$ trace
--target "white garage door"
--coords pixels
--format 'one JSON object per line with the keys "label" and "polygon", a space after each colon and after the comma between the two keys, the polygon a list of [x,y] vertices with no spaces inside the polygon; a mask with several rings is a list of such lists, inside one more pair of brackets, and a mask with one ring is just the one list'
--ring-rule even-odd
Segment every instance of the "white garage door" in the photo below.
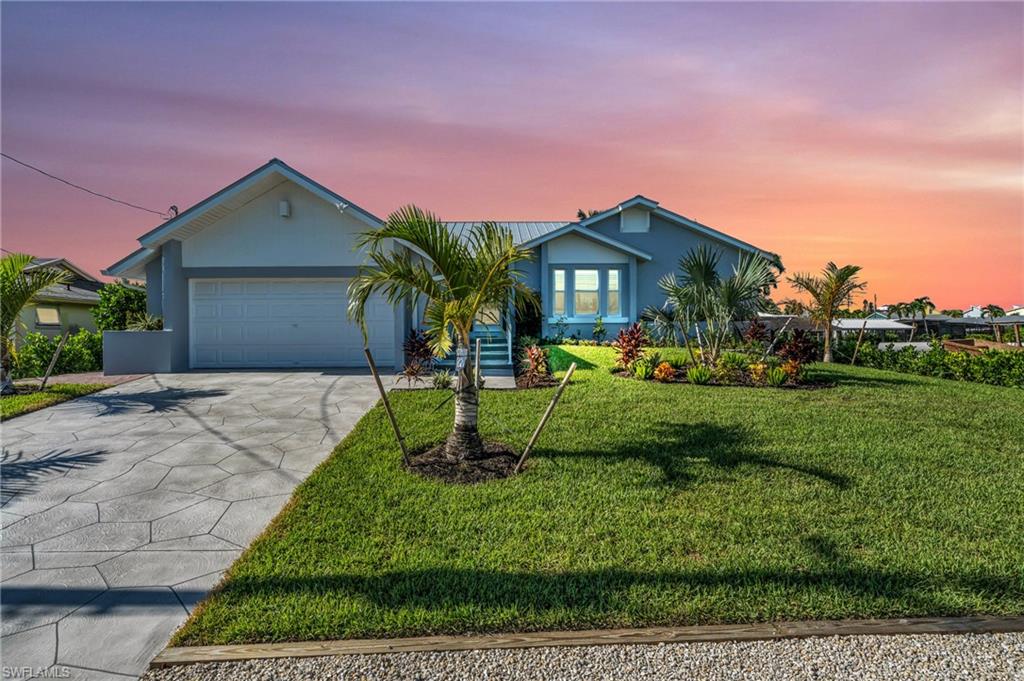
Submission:
{"label": "white garage door", "polygon": [[[195,279],[190,281],[190,337],[191,366],[195,368],[324,367],[365,366],[362,335],[358,325],[346,318],[348,279]],[[376,363],[382,367],[395,365],[394,310],[383,298],[376,296],[369,303],[366,314],[370,345]]]}

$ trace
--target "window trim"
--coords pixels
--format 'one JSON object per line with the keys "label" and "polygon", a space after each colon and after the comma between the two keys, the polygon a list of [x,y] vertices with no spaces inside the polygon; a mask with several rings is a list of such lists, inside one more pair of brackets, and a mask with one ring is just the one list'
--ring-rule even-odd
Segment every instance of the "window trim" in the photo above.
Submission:
{"label": "window trim", "polygon": [[[591,324],[600,316],[605,323],[629,323],[626,295],[626,285],[628,265],[623,263],[605,264],[584,263],[572,264],[557,263],[550,265],[547,275],[552,299],[544,304],[548,323],[554,324],[561,320],[567,323]],[[578,315],[575,309],[575,275],[577,270],[596,270],[598,274],[598,314]],[[619,312],[614,315],[608,315],[608,273],[613,270],[618,271],[619,295]],[[564,313],[559,314],[554,311],[555,275],[556,270],[565,272]]]}

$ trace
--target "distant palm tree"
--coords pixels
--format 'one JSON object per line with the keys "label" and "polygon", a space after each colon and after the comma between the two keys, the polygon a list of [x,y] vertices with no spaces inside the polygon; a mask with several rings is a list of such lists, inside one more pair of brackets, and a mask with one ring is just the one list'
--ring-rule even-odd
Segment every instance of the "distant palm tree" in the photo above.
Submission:
{"label": "distant palm tree", "polygon": [[[383,227],[361,234],[358,245],[367,248],[370,263],[361,267],[349,286],[349,316],[360,324],[365,334],[365,311],[371,295],[380,291],[390,304],[426,302],[424,321],[430,345],[436,356],[444,357],[454,346],[469,353],[471,328],[480,312],[486,309],[506,310],[511,305],[521,312],[535,311],[539,306],[535,293],[522,282],[512,265],[532,259],[532,251],[515,246],[511,232],[492,222],[475,225],[465,242],[456,237],[434,215],[411,205],[392,213]],[[459,461],[483,456],[483,443],[478,431],[479,396],[472,364],[463,358],[457,376],[454,425],[445,445],[445,457]],[[393,252],[387,246],[392,240],[409,244],[426,258],[421,259],[406,252]]]}
{"label": "distant palm tree", "polygon": [[14,341],[22,310],[32,299],[48,287],[68,283],[72,277],[67,270],[54,268],[42,267],[25,271],[34,259],[31,255],[14,253],[0,258],[0,394],[9,394],[15,392],[10,376],[15,356]]}
{"label": "distant palm tree", "polygon": [[[1000,317],[1005,316],[1006,312],[1002,307],[994,304],[988,304],[982,308],[983,317],[994,319]],[[992,325],[996,341],[1001,343],[1001,329],[994,322]]]}
{"label": "distant palm tree", "polygon": [[887,306],[887,317],[890,318],[894,317],[899,318],[903,317],[907,312],[907,304],[902,302],[894,303]]}
{"label": "distant palm tree", "polygon": [[585,220],[604,211],[596,209],[585,209],[580,208],[577,212],[577,219],[581,221]]}
{"label": "distant palm tree", "polygon": [[781,301],[780,305],[784,314],[791,315],[801,316],[808,312],[807,306],[800,300],[793,298],[789,298]]}
{"label": "distant palm tree", "polygon": [[916,310],[921,312],[924,325],[924,330],[926,334],[929,334],[927,322],[927,315],[933,313],[936,307],[928,296],[915,298],[912,304],[915,306]]}
{"label": "distant palm tree", "polygon": [[833,321],[841,307],[850,304],[854,293],[867,287],[867,283],[860,281],[857,277],[862,267],[855,265],[838,266],[833,262],[829,262],[819,276],[803,273],[798,273],[788,278],[789,282],[798,290],[808,293],[813,301],[810,309],[811,317],[824,331],[824,347],[823,362],[833,362],[831,345]]}
{"label": "distant palm tree", "polygon": [[964,314],[963,310],[959,309],[941,309],[940,314],[954,318],[962,318]]}

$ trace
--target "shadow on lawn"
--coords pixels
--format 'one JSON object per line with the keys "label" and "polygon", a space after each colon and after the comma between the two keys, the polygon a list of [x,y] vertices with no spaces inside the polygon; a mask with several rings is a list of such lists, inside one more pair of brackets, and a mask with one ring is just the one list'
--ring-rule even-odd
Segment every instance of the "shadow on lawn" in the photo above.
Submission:
{"label": "shadow on lawn", "polygon": [[553,346],[549,348],[549,353],[551,365],[554,371],[566,371],[571,364],[576,361],[577,369],[592,369],[597,368],[597,365],[580,357],[572,352],[566,349],[567,346]]}
{"label": "shadow on lawn", "polygon": [[781,461],[754,451],[750,444],[750,436],[742,428],[704,423],[662,423],[646,427],[642,433],[610,450],[566,451],[538,450],[538,454],[553,459],[572,457],[610,459],[614,461],[641,460],[658,467],[662,473],[666,484],[683,487],[693,483],[699,476],[698,468],[704,466],[728,470],[737,469],[747,466],[780,469],[819,480],[839,489],[847,489],[853,484],[849,477],[823,468]]}
{"label": "shadow on lawn", "polygon": [[[780,592],[805,598],[819,596],[844,612],[851,608],[844,598],[858,599],[854,607],[868,605],[892,615],[966,615],[995,602],[1021,598],[1019,579],[977,572],[934,574],[881,569],[827,560],[807,568],[721,569],[696,567],[687,571],[642,572],[622,569],[601,569],[564,573],[517,572],[460,568],[441,568],[384,572],[376,575],[324,575],[313,577],[234,577],[217,597],[229,599],[271,594],[287,597],[308,594],[320,602],[326,592],[338,592],[341,596],[390,610],[447,611],[469,607],[475,610],[533,613],[576,611],[569,616],[581,626],[600,625],[605,618],[630,612],[647,598],[644,593],[673,593],[687,600],[704,600],[724,588],[736,598],[756,600],[758,592],[764,595],[766,609],[753,607],[757,620],[800,616],[786,607],[792,598],[779,598]],[[715,619],[715,605],[702,617],[698,607],[696,619]]]}

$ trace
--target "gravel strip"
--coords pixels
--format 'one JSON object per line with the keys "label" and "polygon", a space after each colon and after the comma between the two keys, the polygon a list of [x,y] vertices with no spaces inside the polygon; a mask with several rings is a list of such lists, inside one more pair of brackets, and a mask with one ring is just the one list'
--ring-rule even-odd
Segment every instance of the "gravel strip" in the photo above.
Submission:
{"label": "gravel strip", "polygon": [[827,637],[763,641],[569,647],[426,653],[405,653],[255,660],[241,662],[182,665],[148,672],[143,681],[217,681],[241,679],[248,681],[285,681],[301,679],[504,680],[516,681],[670,679],[874,679],[889,681],[900,679],[1024,679],[1024,633],[1002,634],[924,635]]}

